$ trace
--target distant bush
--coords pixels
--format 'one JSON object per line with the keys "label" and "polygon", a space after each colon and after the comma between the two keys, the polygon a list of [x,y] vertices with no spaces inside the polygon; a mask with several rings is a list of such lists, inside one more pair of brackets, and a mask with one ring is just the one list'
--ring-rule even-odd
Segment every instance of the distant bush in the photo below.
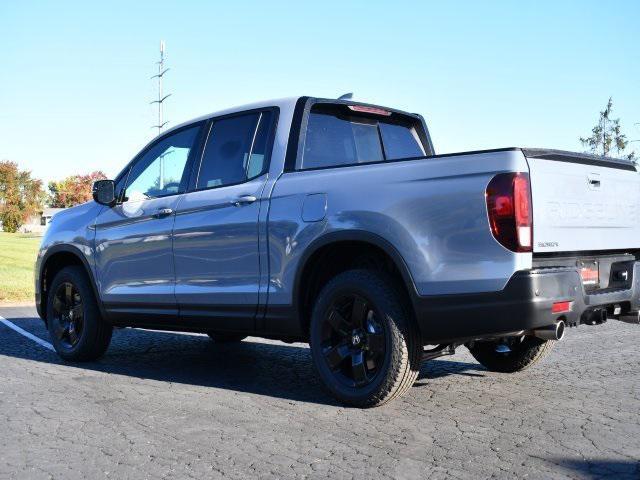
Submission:
{"label": "distant bush", "polygon": [[19,170],[16,162],[2,161],[0,165],[0,219],[4,231],[14,233],[32,216],[36,214],[43,206],[45,195],[40,180],[31,178],[31,172]]}
{"label": "distant bush", "polygon": [[95,181],[106,178],[105,174],[100,171],[95,171],[87,175],[76,175],[70,176],[60,181],[52,181],[48,183],[49,195],[49,205],[54,208],[68,208],[91,200],[92,196],[92,186]]}

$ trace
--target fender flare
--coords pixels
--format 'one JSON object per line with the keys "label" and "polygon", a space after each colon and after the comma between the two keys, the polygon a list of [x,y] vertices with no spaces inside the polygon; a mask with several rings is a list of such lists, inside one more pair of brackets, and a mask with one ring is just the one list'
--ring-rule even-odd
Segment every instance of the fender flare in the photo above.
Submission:
{"label": "fender flare", "polygon": [[303,273],[310,259],[320,249],[333,243],[349,241],[354,241],[368,243],[379,248],[389,256],[400,273],[411,300],[413,306],[414,300],[418,294],[412,275],[404,259],[398,250],[388,241],[379,235],[363,230],[340,230],[325,234],[311,242],[305,249],[305,251],[298,263],[295,279],[292,300],[294,311],[298,316],[300,312],[299,299]]}
{"label": "fender flare", "polygon": [[89,280],[100,311],[103,319],[107,318],[106,313],[102,304],[94,275],[93,269],[86,257],[78,247],[68,244],[58,244],[50,247],[42,258],[38,277],[40,297],[39,304],[36,305],[38,312],[46,324],[46,309],[47,297],[44,293],[43,286],[45,269],[50,258],[59,253],[66,253],[71,254],[79,260],[83,266]]}

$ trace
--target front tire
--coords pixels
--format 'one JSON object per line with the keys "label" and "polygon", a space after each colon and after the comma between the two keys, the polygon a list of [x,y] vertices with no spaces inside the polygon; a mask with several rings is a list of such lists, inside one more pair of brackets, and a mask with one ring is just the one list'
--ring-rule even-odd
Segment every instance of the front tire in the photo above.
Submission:
{"label": "front tire", "polygon": [[70,266],[64,268],[57,273],[48,291],[46,316],[48,330],[54,347],[59,356],[68,361],[88,361],[95,360],[103,355],[109,346],[113,327],[102,319],[97,302],[87,276],[83,268],[76,266]]}
{"label": "front tire", "polygon": [[488,341],[477,341],[467,345],[467,347],[472,355],[478,362],[491,371],[505,373],[513,373],[525,370],[539,361],[549,354],[556,342],[553,340],[544,340],[531,336],[523,336],[521,337],[509,337],[505,339]]}
{"label": "front tire", "polygon": [[422,346],[419,334],[405,309],[396,284],[384,274],[373,270],[351,270],[338,275],[328,282],[317,297],[313,310],[310,331],[310,342],[312,357],[317,371],[326,388],[342,403],[363,408],[378,406],[404,394],[414,384],[419,372]]}

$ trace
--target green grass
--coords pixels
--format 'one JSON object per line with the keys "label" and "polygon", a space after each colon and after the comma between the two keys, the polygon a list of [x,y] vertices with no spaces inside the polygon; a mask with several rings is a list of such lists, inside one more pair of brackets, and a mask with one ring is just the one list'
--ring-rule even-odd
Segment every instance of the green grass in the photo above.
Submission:
{"label": "green grass", "polygon": [[15,234],[0,232],[0,303],[34,301],[34,266],[38,248],[41,238],[25,234]]}

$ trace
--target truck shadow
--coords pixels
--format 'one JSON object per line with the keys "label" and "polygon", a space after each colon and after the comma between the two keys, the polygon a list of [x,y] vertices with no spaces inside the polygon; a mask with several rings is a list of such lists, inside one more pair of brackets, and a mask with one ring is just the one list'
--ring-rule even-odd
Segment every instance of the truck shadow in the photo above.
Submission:
{"label": "truck shadow", "polygon": [[640,461],[624,460],[615,460],[603,458],[581,459],[553,458],[546,458],[544,460],[564,470],[577,474],[579,478],[588,479],[605,479],[628,480],[637,480],[640,476]]}
{"label": "truck shadow", "polygon": [[[20,337],[18,342],[0,341],[0,354],[30,360],[144,379],[238,391],[291,400],[333,405],[339,405],[322,387],[313,367],[308,346],[301,344],[290,345],[253,339],[233,344],[216,344],[205,335],[190,335],[129,329],[115,331],[111,345],[105,356],[98,361],[83,363],[70,363],[62,361],[56,354]],[[429,385],[429,380],[452,375],[476,375],[469,371],[482,369],[480,365],[446,360],[431,360],[422,366],[417,386]],[[41,338],[49,340],[45,328],[31,319],[12,318],[11,321],[26,328]]]}
{"label": "truck shadow", "polygon": [[422,382],[414,384],[414,386],[424,386],[429,385],[429,380],[432,380],[453,375],[458,375],[474,377],[484,377],[486,369],[479,364],[475,363],[462,362],[453,360],[439,360],[436,359],[425,362],[422,366],[418,380]]}

